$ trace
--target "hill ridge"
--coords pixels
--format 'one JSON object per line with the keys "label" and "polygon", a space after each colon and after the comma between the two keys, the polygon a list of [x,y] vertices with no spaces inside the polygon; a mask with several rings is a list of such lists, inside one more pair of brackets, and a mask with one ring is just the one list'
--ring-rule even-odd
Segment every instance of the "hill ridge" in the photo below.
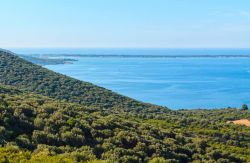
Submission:
{"label": "hill ridge", "polygon": [[166,112],[167,108],[151,104],[140,102],[131,98],[121,95],[104,88],[95,85],[91,83],[78,80],[52,71],[27,61],[19,57],[13,53],[6,50],[0,50],[0,83],[7,85],[11,85],[16,87],[22,89],[40,94],[49,97],[67,101],[85,105],[90,106],[100,107],[106,109],[121,109],[129,111],[140,111],[147,108],[147,111],[153,110],[155,112]]}

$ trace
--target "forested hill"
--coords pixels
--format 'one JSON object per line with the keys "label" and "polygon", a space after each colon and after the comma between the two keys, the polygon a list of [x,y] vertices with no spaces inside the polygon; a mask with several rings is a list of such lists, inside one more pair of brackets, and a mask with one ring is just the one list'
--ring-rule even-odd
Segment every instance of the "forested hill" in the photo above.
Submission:
{"label": "forested hill", "polygon": [[[112,162],[118,161],[135,162],[139,161],[142,162],[149,160],[156,156],[164,157],[168,155],[169,159],[184,160],[189,159],[182,156],[183,152],[174,149],[169,151],[167,143],[164,143],[164,138],[167,137],[175,139],[175,133],[168,132],[159,130],[155,127],[145,124],[127,115],[122,112],[118,115],[111,112],[106,113],[98,109],[70,103],[66,103],[31,93],[21,91],[9,86],[0,85],[0,162],[63,162],[81,162],[91,160],[108,160]],[[181,149],[182,143],[176,146]],[[157,148],[162,148],[161,152]]]}
{"label": "forested hill", "polygon": [[90,83],[71,78],[66,76],[46,69],[40,66],[31,63],[19,57],[8,51],[0,50],[0,83],[8,85],[16,86],[17,88],[34,92],[43,95],[62,100],[76,103],[81,104],[88,106],[98,107],[104,109],[114,109],[128,111],[140,112],[144,111],[149,112],[151,111],[156,112],[165,112],[169,111],[165,108],[153,105],[140,102],[137,101],[128,97],[123,96],[101,87],[99,87]]}
{"label": "forested hill", "polygon": [[159,115],[153,114],[149,117],[144,117],[139,114],[134,114],[120,111],[118,115],[111,110],[102,110],[95,108],[67,102],[63,102],[17,89],[9,86],[0,85],[0,162],[52,162],[59,163],[63,162],[67,163],[93,161],[94,162],[118,162],[135,163],[139,162],[162,163],[168,162],[177,163],[199,162],[242,163],[250,161],[250,128],[245,126],[240,126],[224,123],[233,118],[250,118],[249,111],[245,111],[236,109],[184,111],[177,111],[180,113],[175,115],[172,112]]}

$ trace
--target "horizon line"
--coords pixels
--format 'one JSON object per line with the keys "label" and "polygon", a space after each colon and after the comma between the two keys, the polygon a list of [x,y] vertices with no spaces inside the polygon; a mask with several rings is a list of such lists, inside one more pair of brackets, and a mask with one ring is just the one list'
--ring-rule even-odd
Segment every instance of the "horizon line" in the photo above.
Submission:
{"label": "horizon line", "polygon": [[2,47],[1,49],[250,49],[250,47]]}

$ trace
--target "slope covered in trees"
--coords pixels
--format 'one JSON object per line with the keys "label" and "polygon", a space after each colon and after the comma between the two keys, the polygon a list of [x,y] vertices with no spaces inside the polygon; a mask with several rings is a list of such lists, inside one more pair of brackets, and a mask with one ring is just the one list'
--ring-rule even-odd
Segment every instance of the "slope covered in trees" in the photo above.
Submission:
{"label": "slope covered in trees", "polygon": [[77,161],[98,160],[132,162],[158,161],[156,160],[175,162],[209,161],[228,162],[246,162],[250,153],[249,149],[250,145],[250,129],[244,126],[237,126],[230,124],[226,124],[223,122],[234,117],[239,118],[250,118],[249,111],[244,111],[233,109],[229,109],[213,111],[206,111],[202,110],[194,112],[184,111],[179,111],[175,113],[158,115],[150,112],[148,117],[144,117],[133,113],[121,112],[117,114],[111,110],[105,111],[91,107],[57,101],[43,96],[17,90],[11,87],[0,85],[0,141],[3,147],[0,148],[0,158],[11,161],[16,160],[36,161],[41,160],[45,162],[49,160],[64,160],[70,162]]}
{"label": "slope covered in trees", "polygon": [[147,109],[147,112],[151,110],[161,112],[166,112],[168,109],[148,104],[146,104],[118,94],[104,88],[99,87],[90,83],[74,79],[54,72],[46,69],[42,67],[31,63],[22,59],[10,52],[6,51],[0,50],[0,83],[15,86],[19,88],[54,98],[67,101],[85,105],[89,106],[93,106],[105,109],[116,109],[121,110],[134,111],[134,112]]}

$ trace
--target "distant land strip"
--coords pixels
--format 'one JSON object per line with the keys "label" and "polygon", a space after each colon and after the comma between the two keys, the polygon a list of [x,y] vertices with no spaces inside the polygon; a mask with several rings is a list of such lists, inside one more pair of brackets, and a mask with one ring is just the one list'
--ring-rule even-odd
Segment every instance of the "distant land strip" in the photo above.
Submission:
{"label": "distant land strip", "polygon": [[65,64],[73,64],[73,62],[77,61],[76,59],[64,58],[48,58],[38,57],[23,55],[18,55],[22,58],[35,64],[42,65],[50,65]]}
{"label": "distant land strip", "polygon": [[74,57],[101,57],[105,58],[109,57],[122,58],[250,58],[250,55],[126,55],[104,54],[70,54],[45,54],[43,55],[52,56],[52,55],[55,56]]}

